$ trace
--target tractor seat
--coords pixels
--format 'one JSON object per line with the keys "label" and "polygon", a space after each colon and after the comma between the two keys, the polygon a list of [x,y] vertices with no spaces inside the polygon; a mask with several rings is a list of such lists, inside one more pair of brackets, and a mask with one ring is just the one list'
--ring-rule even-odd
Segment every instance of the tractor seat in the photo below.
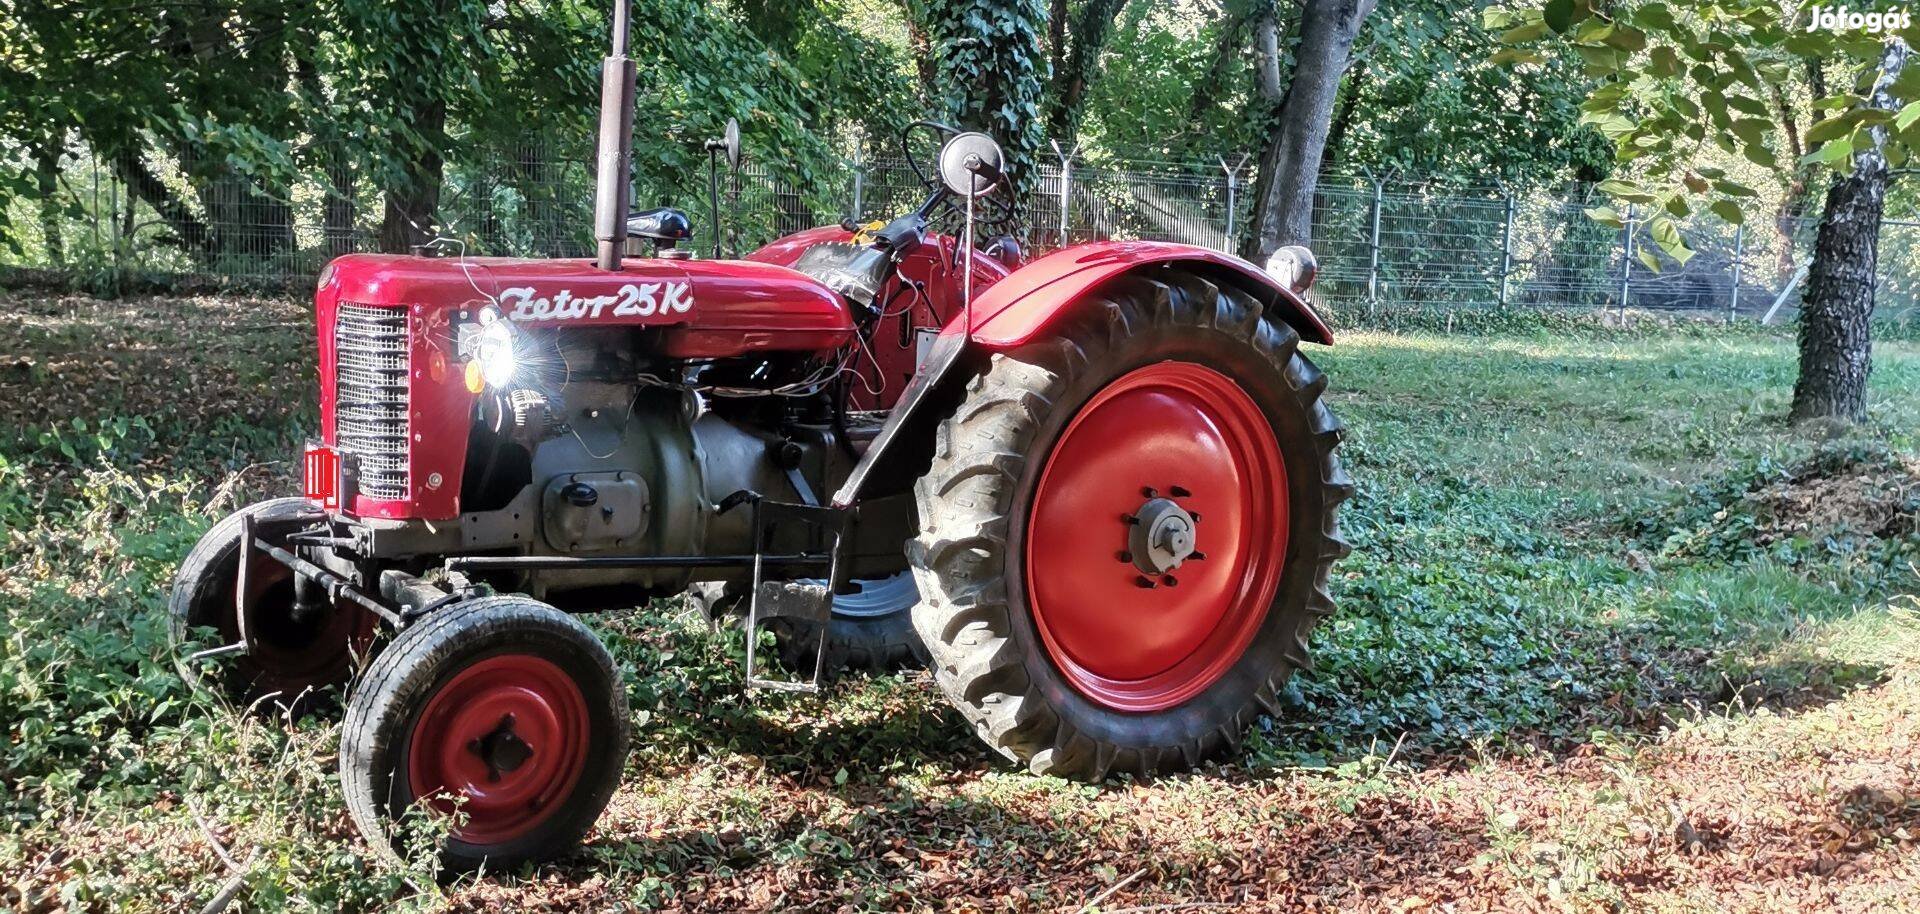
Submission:
{"label": "tractor seat", "polygon": [[627,220],[627,236],[632,237],[646,238],[667,246],[693,236],[690,221],[685,212],[672,208],[663,207],[633,214]]}

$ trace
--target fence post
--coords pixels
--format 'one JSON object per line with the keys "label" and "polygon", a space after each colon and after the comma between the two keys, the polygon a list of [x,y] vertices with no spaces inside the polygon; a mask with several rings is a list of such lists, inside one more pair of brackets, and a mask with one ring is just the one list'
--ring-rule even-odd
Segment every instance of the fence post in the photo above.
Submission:
{"label": "fence post", "polygon": [[1509,286],[1512,269],[1512,235],[1516,206],[1512,191],[1508,190],[1505,197],[1505,210],[1502,246],[1502,261],[1498,304],[1503,308],[1507,306],[1509,301]]}
{"label": "fence post", "polygon": [[1732,284],[1728,316],[1728,324],[1736,321],[1740,294],[1740,285],[1742,277],[1744,223],[1736,225],[1732,266]]}
{"label": "fence post", "polygon": [[1218,157],[1221,166],[1226,175],[1226,218],[1222,251],[1230,254],[1235,249],[1235,234],[1237,210],[1237,172],[1243,168],[1249,158],[1249,154],[1243,153],[1238,163],[1229,168],[1223,155]]}
{"label": "fence post", "polygon": [[1379,287],[1380,233],[1381,229],[1383,196],[1383,181],[1378,177],[1373,175],[1370,168],[1367,173],[1373,183],[1374,189],[1371,205],[1370,252],[1368,282],[1368,297],[1370,310],[1377,307],[1379,299]]}
{"label": "fence post", "polygon": [[1062,247],[1067,246],[1068,226],[1071,190],[1071,162],[1080,147],[1077,141],[1070,150],[1062,151],[1057,139],[1049,142],[1060,160],[1058,244]]}
{"label": "fence post", "polygon": [[864,143],[856,140],[854,149],[851,221],[859,223],[863,214],[863,198],[865,165],[864,158]]}
{"label": "fence post", "polygon": [[1619,311],[1621,318],[1625,318],[1630,285],[1631,267],[1634,256],[1634,228],[1636,213],[1636,206],[1630,203],[1626,216],[1624,232],[1624,247],[1623,268],[1621,281]]}

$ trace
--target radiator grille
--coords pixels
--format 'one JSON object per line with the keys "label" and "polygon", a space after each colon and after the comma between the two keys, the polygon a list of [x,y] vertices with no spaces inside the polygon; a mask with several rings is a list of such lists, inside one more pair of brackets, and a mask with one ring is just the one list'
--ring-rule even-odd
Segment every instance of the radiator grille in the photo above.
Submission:
{"label": "radiator grille", "polygon": [[375,499],[404,499],[408,497],[408,356],[405,309],[342,304],[337,309],[334,331],[335,349],[335,429],[337,444],[356,456],[358,492]]}

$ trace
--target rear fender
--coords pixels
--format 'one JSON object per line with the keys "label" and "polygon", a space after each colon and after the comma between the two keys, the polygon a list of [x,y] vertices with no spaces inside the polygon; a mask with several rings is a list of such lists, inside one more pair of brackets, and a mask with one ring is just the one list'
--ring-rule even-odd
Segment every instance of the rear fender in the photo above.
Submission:
{"label": "rear fender", "polygon": [[[1029,342],[1084,297],[1119,275],[1163,269],[1181,270],[1247,293],[1263,303],[1269,315],[1289,325],[1306,341],[1327,345],[1333,342],[1330,330],[1305,302],[1256,266],[1237,257],[1197,246],[1166,242],[1110,241],[1080,245],[1060,250],[1019,269],[978,296],[972,306],[970,334],[973,341],[997,351]],[[956,316],[948,331],[957,331],[961,318]]]}
{"label": "rear fender", "polygon": [[894,492],[922,473],[931,455],[934,429],[959,401],[965,379],[992,353],[1028,343],[1108,281],[1124,275],[1164,270],[1184,271],[1243,291],[1265,304],[1268,316],[1286,323],[1307,341],[1330,346],[1333,337],[1324,322],[1292,291],[1284,288],[1259,268],[1239,258],[1196,246],[1159,242],[1100,242],[1063,249],[1027,265],[982,292],[968,310],[951,318],[922,366],[892,409],[883,428],[833,498],[836,505],[848,506],[867,496]]}

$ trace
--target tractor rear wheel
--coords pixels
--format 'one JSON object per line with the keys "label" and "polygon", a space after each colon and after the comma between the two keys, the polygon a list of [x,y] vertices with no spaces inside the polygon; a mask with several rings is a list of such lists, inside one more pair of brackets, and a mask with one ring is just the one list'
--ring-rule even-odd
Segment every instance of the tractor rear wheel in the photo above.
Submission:
{"label": "tractor rear wheel", "polygon": [[1296,668],[1306,666],[1309,631],[1334,609],[1326,587],[1331,563],[1346,553],[1334,512],[1352,488],[1334,453],[1342,428],[1321,400],[1325,378],[1298,349],[1299,337],[1283,323],[1263,318],[1259,301],[1189,274],[1164,272],[1114,282],[1037,341],[992,356],[937,434],[934,462],[915,488],[922,528],[908,548],[923,599],[913,612],[938,684],[990,745],[1035,772],[1091,781],[1120,770],[1143,776],[1194,765],[1234,748],[1260,712],[1278,713],[1276,694]]}
{"label": "tractor rear wheel", "polygon": [[372,613],[353,603],[320,601],[305,612],[296,612],[295,577],[290,569],[257,550],[248,550],[248,614],[245,627],[246,652],[226,660],[192,661],[187,653],[197,629],[216,629],[219,644],[198,646],[208,648],[242,643],[243,635],[235,593],[241,556],[242,515],[252,513],[257,522],[288,519],[311,509],[303,498],[291,497],[259,502],[225,518],[204,534],[182,562],[169,595],[168,609],[176,666],[189,683],[211,689],[240,704],[306,708],[325,690],[348,680],[357,659],[368,653],[380,622]]}
{"label": "tractor rear wheel", "polygon": [[402,631],[370,665],[349,700],[339,755],[339,770],[349,813],[371,845],[404,851],[404,830],[393,826],[418,805],[455,818],[440,858],[447,871],[498,870],[559,856],[577,844],[605,808],[620,778],[631,734],[626,698],[609,652],[582,622],[547,605],[522,596],[493,596],[442,609]]}

